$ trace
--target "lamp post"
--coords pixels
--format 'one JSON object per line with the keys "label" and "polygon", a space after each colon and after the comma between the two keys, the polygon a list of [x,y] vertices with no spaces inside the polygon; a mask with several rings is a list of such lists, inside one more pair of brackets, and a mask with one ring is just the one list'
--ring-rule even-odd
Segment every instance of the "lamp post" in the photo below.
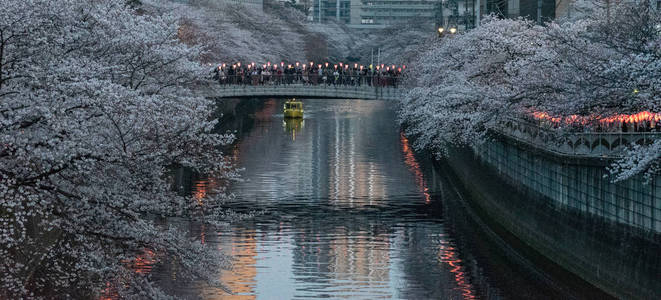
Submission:
{"label": "lamp post", "polygon": [[447,29],[443,27],[438,27],[437,29],[437,33],[439,37],[440,38],[446,35],[446,33],[453,35],[457,33],[457,28],[455,27],[451,27],[448,29]]}

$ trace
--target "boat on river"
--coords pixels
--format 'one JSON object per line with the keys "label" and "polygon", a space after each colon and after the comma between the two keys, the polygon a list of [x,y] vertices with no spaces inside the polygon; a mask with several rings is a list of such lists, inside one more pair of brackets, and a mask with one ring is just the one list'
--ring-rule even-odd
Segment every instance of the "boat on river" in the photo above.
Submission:
{"label": "boat on river", "polygon": [[294,98],[287,100],[284,105],[284,117],[287,118],[302,118],[304,113],[303,106],[303,102],[299,101]]}

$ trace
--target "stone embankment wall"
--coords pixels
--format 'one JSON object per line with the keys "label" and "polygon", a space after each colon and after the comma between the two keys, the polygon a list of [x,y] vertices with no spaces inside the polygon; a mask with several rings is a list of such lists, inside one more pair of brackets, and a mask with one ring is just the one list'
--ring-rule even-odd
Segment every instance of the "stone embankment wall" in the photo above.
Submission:
{"label": "stone embankment wall", "polygon": [[661,178],[655,178],[647,184],[641,176],[619,183],[613,183],[606,177],[608,160],[604,158],[560,155],[546,151],[520,139],[503,135],[498,139],[488,142],[478,149],[452,149],[447,162],[470,195],[471,205],[531,247],[557,264],[610,294],[619,298],[636,299],[658,299],[661,287],[658,276],[661,265],[661,240],[659,232],[661,228]]}
{"label": "stone embankment wall", "polygon": [[648,182],[643,176],[638,176],[622,182],[612,183],[606,167],[608,160],[583,159],[575,159],[564,157],[554,157],[550,155],[544,155],[532,147],[518,147],[502,142],[493,142],[476,151],[480,159],[485,163],[491,166],[502,176],[517,184],[534,191],[551,200],[559,208],[571,209],[594,216],[602,217],[607,220],[637,228],[645,232],[661,233],[661,177],[657,176]]}

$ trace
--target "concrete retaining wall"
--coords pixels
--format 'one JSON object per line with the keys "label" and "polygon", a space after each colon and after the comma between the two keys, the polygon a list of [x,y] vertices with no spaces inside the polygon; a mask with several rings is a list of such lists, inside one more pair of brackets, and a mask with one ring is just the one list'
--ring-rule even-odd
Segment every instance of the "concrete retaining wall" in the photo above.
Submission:
{"label": "concrete retaining wall", "polygon": [[658,276],[661,265],[661,240],[658,232],[659,178],[649,185],[644,185],[641,177],[617,184],[612,184],[604,177],[606,161],[560,158],[541,153],[512,139],[504,138],[486,144],[478,151],[467,149],[451,149],[447,163],[470,196],[471,205],[483,212],[491,219],[535,250],[560,266],[616,297],[630,299],[658,299],[661,287]]}

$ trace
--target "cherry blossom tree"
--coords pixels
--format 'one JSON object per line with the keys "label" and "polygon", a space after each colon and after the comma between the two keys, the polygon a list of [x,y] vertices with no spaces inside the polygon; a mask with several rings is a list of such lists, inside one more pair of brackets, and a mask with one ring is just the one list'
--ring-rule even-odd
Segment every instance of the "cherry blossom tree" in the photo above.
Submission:
{"label": "cherry blossom tree", "polygon": [[410,67],[409,73],[413,87],[410,93],[402,102],[400,108],[400,120],[406,124],[406,134],[417,136],[416,143],[417,148],[431,148],[443,153],[449,144],[462,144],[475,145],[481,143],[490,129],[513,109],[519,106],[517,87],[508,80],[512,71],[511,65],[524,56],[533,55],[537,44],[542,42],[539,37],[541,28],[526,20],[503,20],[488,18],[481,27],[456,36],[449,36],[440,40],[421,56],[417,62]]}
{"label": "cherry blossom tree", "polygon": [[232,141],[232,136],[213,133],[213,102],[195,94],[205,70],[198,62],[200,50],[182,44],[178,39],[179,20],[167,14],[139,14],[124,0],[0,0],[0,162],[0,286],[0,298],[96,298],[101,289],[110,286],[121,296],[137,295],[141,298],[160,298],[166,296],[146,277],[134,271],[136,261],[146,256],[155,261],[166,258],[179,265],[179,278],[203,279],[214,285],[217,269],[229,266],[229,262],[167,222],[164,218],[182,218],[219,225],[232,215],[221,207],[228,194],[222,190],[198,202],[174,192],[169,169],[182,166],[229,180],[238,177],[235,170],[219,149]]}
{"label": "cherry blossom tree", "polygon": [[[581,1],[582,12],[571,19],[537,26],[523,19],[512,20],[486,19],[481,27],[465,33],[444,38],[421,55],[416,66],[420,75],[412,80],[413,89],[402,103],[400,118],[407,126],[408,133],[419,136],[418,147],[429,147],[443,152],[445,146],[453,143],[473,145],[484,141],[488,133],[504,118],[525,117],[532,111],[542,111],[559,117],[580,116],[587,118],[606,118],[620,114],[633,114],[645,111],[661,113],[661,13],[651,7],[650,1],[629,1],[606,3]],[[610,168],[614,175],[614,180],[622,180],[644,172],[648,177],[659,173],[659,143],[634,147]]]}
{"label": "cherry blossom tree", "polygon": [[416,46],[423,44],[428,38],[435,36],[429,24],[400,24],[381,30],[366,30],[354,29],[332,20],[323,23],[309,22],[303,13],[278,1],[265,1],[263,9],[248,5],[238,5],[221,1],[194,0],[182,1],[141,0],[141,9],[149,12],[172,11],[186,21],[187,43],[200,46],[204,49],[204,62],[211,64],[230,61],[257,62],[303,61],[327,59],[338,61],[343,61],[348,57],[361,59],[364,63],[369,62],[372,48],[376,59],[377,48],[381,48],[381,61],[398,64],[405,64],[411,53],[416,53]]}

